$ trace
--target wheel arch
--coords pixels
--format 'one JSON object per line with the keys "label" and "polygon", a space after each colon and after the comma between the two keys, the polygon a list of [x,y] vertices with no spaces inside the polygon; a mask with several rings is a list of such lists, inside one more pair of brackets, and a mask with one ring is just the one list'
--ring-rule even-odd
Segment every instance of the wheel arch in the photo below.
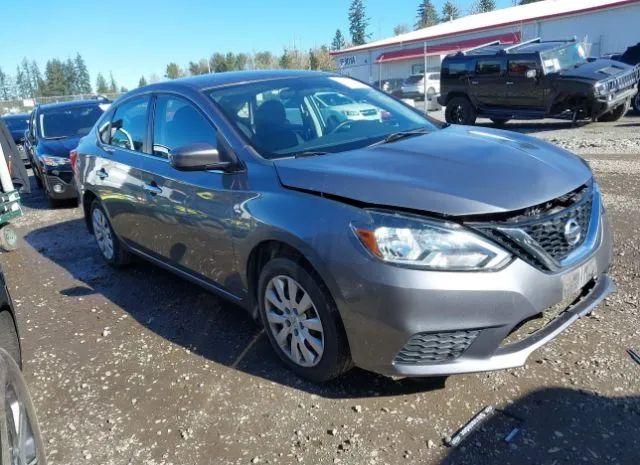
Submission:
{"label": "wheel arch", "polygon": [[93,234],[93,229],[91,219],[91,207],[94,201],[99,198],[92,190],[88,190],[83,193],[82,198],[82,204],[85,222],[87,228],[90,233]]}

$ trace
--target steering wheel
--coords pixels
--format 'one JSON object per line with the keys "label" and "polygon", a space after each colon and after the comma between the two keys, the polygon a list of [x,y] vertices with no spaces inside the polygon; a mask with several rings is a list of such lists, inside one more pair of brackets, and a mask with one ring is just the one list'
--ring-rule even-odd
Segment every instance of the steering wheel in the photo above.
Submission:
{"label": "steering wheel", "polygon": [[351,120],[346,120],[341,122],[334,127],[329,133],[330,134],[332,134],[338,132],[343,128],[350,126],[355,122]]}

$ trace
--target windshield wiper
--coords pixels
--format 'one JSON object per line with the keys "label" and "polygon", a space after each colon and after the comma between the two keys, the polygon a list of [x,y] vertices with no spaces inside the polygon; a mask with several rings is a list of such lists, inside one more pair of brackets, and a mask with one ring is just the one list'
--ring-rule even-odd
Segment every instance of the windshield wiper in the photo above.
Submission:
{"label": "windshield wiper", "polygon": [[424,127],[406,131],[401,131],[389,134],[382,139],[368,146],[372,147],[393,142],[406,138],[424,134],[430,131],[430,128]]}
{"label": "windshield wiper", "polygon": [[330,152],[322,151],[315,151],[309,150],[311,151],[305,151],[299,152],[295,154],[295,158],[300,158],[318,156],[324,155]]}

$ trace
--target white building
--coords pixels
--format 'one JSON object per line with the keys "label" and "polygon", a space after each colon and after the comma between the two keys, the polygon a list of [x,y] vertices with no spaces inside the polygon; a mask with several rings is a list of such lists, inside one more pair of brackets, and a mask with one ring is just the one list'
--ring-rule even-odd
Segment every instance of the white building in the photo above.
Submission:
{"label": "white building", "polygon": [[577,38],[591,44],[590,56],[623,51],[629,46],[640,42],[640,0],[545,0],[539,2],[468,16],[397,36],[346,49],[333,53],[340,72],[371,83],[380,80],[405,77],[423,72],[426,51],[428,70],[439,70],[442,58],[448,54],[498,40],[504,43],[514,43],[540,37],[544,40]]}

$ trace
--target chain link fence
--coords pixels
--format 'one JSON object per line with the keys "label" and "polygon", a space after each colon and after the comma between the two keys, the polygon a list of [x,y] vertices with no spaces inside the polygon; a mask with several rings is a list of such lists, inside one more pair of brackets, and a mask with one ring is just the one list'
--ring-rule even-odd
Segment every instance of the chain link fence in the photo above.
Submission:
{"label": "chain link fence", "polygon": [[0,115],[8,113],[29,113],[36,105],[71,101],[78,100],[95,99],[99,97],[103,97],[110,100],[114,100],[122,94],[120,93],[110,93],[102,94],[91,93],[87,94],[82,94],[59,96],[36,97],[34,98],[20,99],[0,101]]}

